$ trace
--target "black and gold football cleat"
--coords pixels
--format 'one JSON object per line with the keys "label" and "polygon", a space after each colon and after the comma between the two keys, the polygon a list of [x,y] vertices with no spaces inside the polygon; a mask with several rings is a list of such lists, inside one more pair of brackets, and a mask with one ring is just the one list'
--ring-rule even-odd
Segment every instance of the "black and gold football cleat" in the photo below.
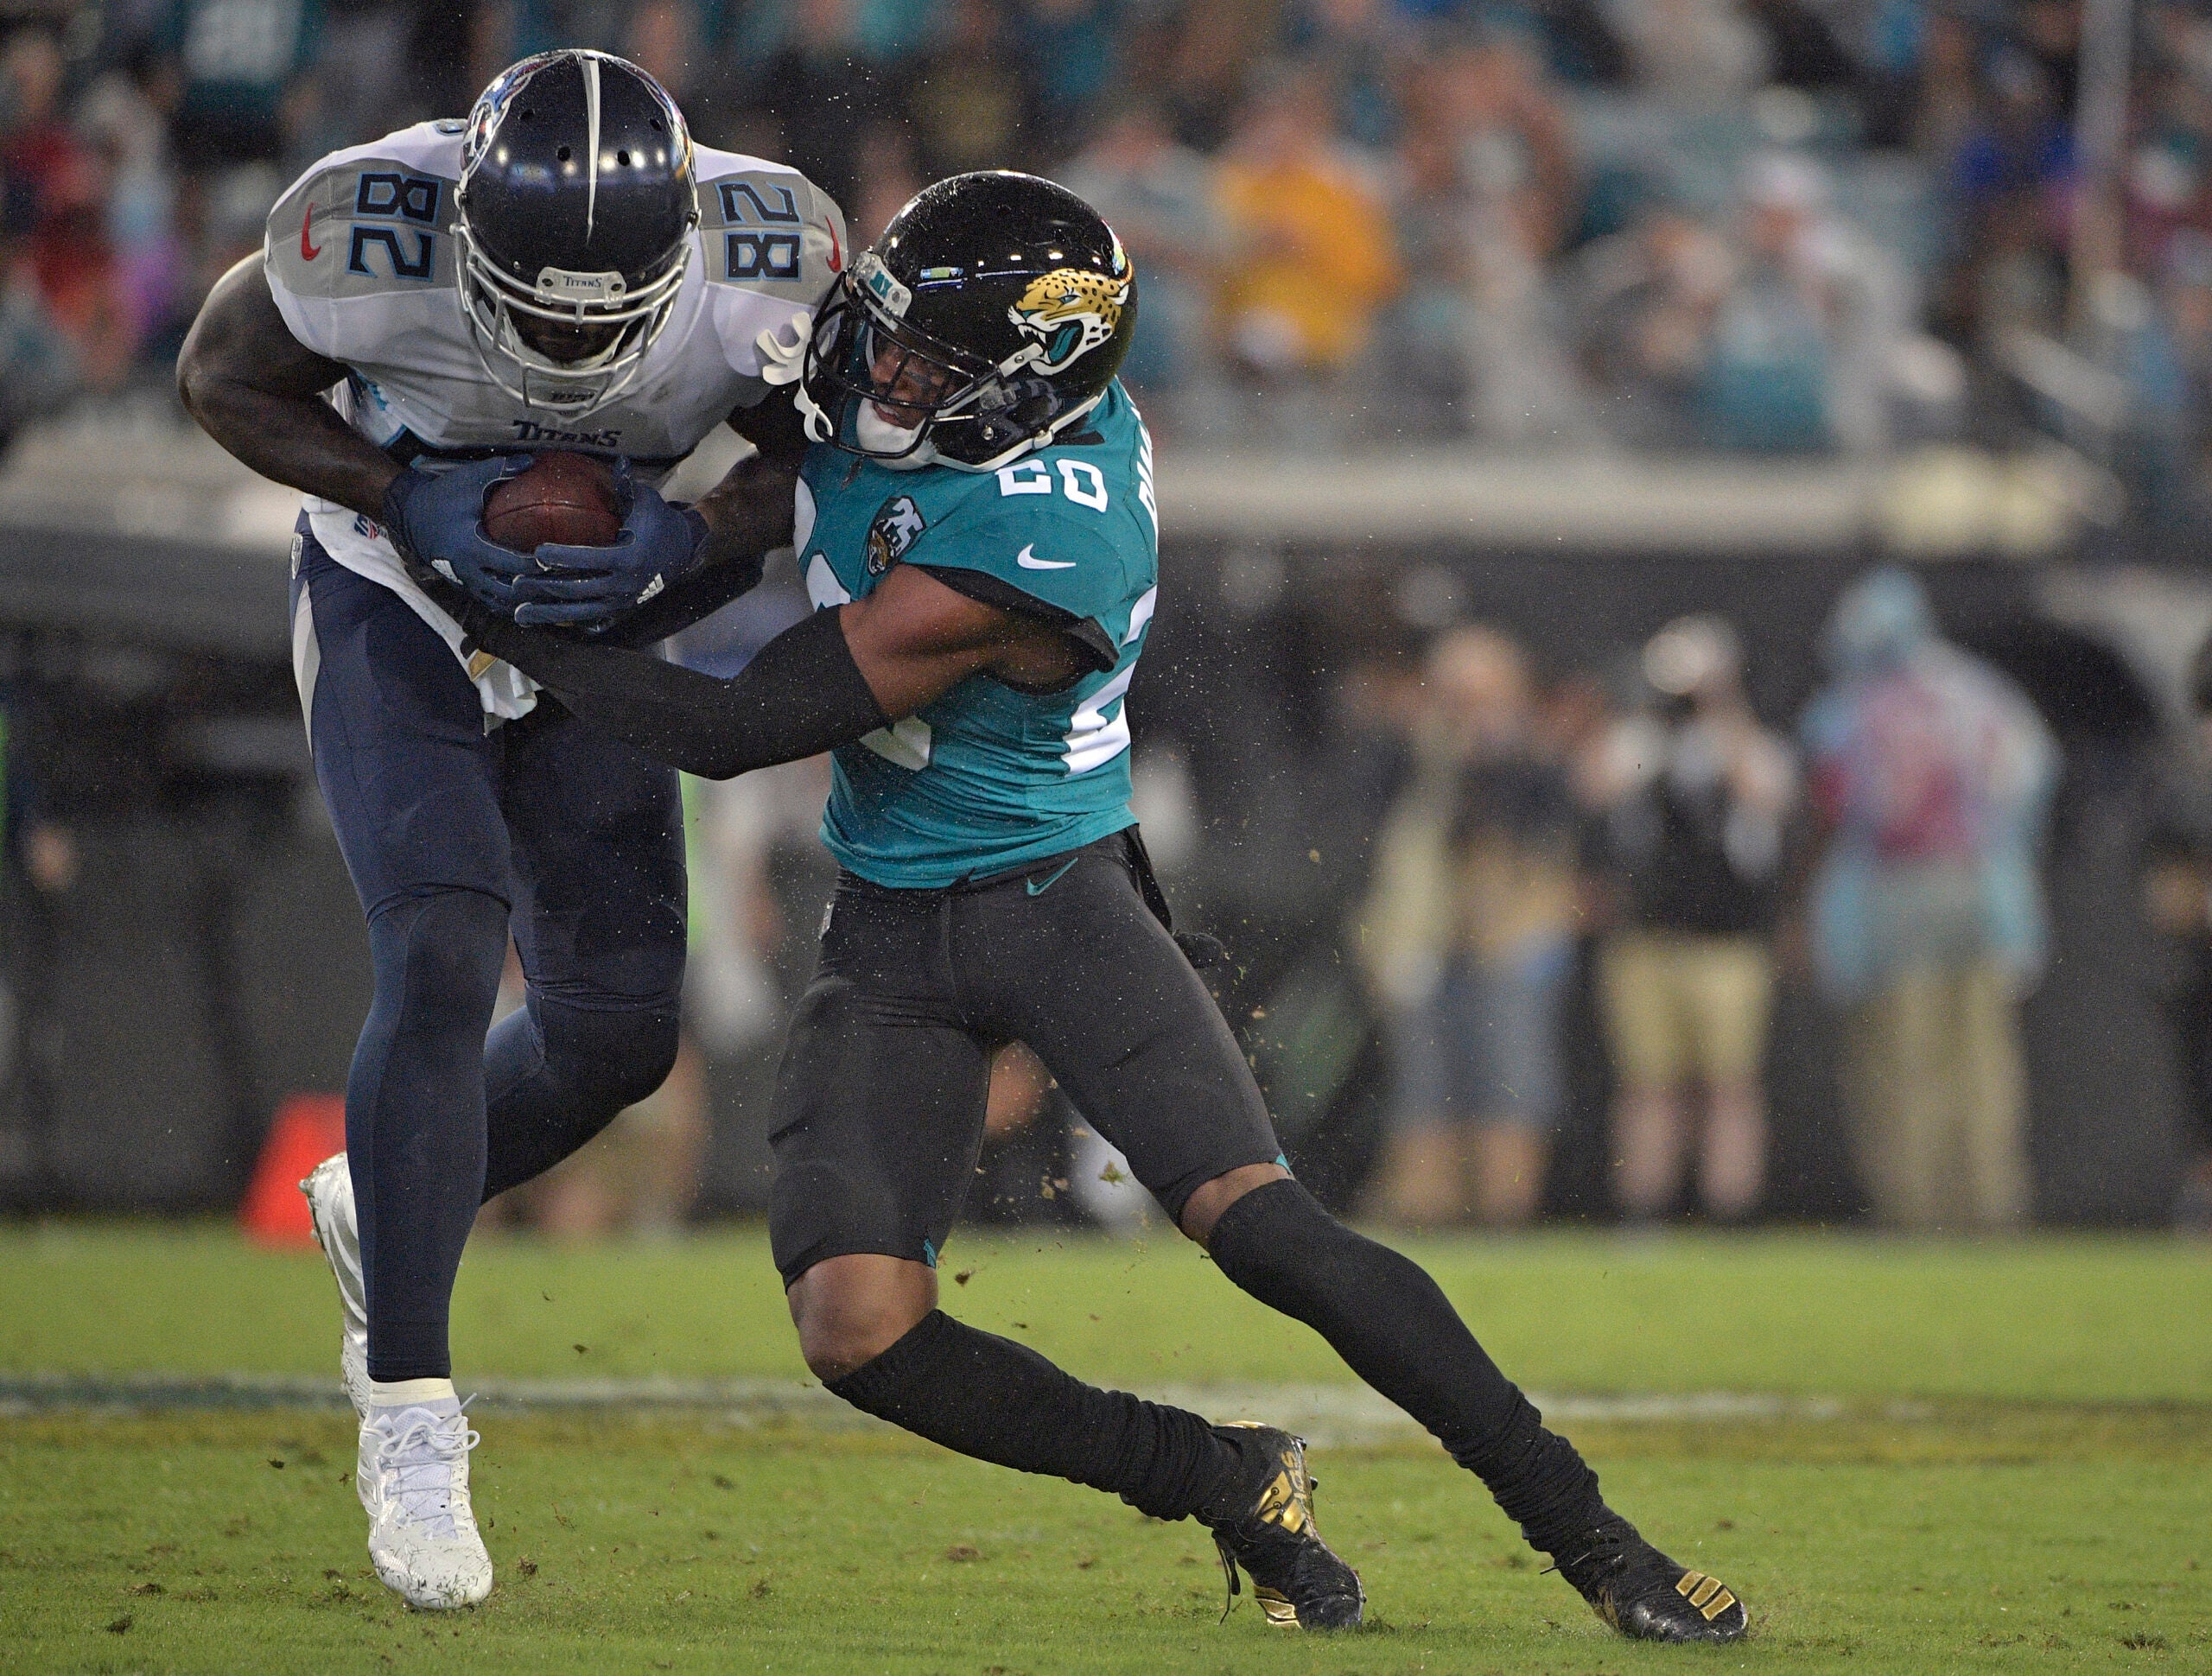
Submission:
{"label": "black and gold football cleat", "polygon": [[1232,1600],[1239,1591],[1238,1568],[1252,1579],[1254,1595],[1271,1626],[1318,1629],[1357,1627],[1362,1621],[1364,1597],[1357,1573],[1324,1544],[1314,1525],[1313,1481],[1306,1469],[1304,1440],[1279,1429],[1253,1422],[1236,1422],[1215,1429],[1243,1432],[1240,1447],[1258,1450],[1265,1459],[1263,1481],[1251,1511],[1236,1523],[1211,1526]]}
{"label": "black and gold football cleat", "polygon": [[1744,1636],[1749,1620],[1742,1601],[1716,1578],[1682,1566],[1650,1545],[1628,1520],[1615,1514],[1592,1530],[1585,1542],[1554,1552],[1555,1568],[1583,1597],[1603,1621],[1630,1638],[1671,1642],[1729,1642]]}

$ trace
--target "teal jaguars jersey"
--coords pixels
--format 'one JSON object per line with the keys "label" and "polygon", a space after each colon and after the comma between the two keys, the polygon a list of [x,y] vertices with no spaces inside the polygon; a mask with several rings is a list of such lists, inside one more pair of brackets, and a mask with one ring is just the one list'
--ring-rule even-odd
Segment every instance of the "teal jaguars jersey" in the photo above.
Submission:
{"label": "teal jaguars jersey", "polygon": [[1046,695],[1015,690],[984,675],[970,678],[912,715],[836,752],[823,837],[840,864],[885,886],[931,888],[1005,871],[1093,841],[1131,825],[1128,690],[1157,600],[1157,532],[1150,437],[1119,383],[1056,446],[993,472],[967,473],[940,467],[899,472],[818,445],[809,454],[798,492],[795,543],[809,594],[817,610],[866,596],[894,563],[926,567],[966,594],[1058,622],[1094,664],[1071,688]]}

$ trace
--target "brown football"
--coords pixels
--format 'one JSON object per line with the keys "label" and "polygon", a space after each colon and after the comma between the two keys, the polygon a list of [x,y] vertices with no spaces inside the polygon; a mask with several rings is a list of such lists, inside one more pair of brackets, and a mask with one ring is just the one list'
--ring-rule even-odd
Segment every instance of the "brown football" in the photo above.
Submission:
{"label": "brown football", "polygon": [[528,471],[496,483],[485,498],[482,520],[485,535],[496,544],[518,552],[531,552],[542,543],[588,546],[609,545],[619,537],[621,524],[613,470],[600,459],[575,453],[556,452],[538,455]]}

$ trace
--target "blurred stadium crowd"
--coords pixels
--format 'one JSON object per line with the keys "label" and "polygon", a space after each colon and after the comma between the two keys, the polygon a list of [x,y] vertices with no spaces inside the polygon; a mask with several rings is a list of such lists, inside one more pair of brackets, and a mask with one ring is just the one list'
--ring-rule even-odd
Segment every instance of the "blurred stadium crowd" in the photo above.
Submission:
{"label": "blurred stadium crowd", "polygon": [[1589,967],[1615,1091],[1607,1150],[1616,1205],[1631,1221],[1669,1215],[1691,1178],[1707,1217],[1734,1222],[1759,1209],[1768,1153],[1764,1072],[1778,962],[1787,961],[1840,1014],[1841,1087],[1857,1171],[1877,1221],[1891,1226],[2003,1228],[2031,1212],[2018,1001],[2041,972],[2047,942],[2037,864],[2057,765],[2053,741],[2031,706],[2002,675],[1940,639],[1920,585],[1901,570],[1862,578],[1835,605],[1821,650],[1830,680],[1807,707],[1794,745],[1765,731],[1748,706],[1738,638],[1724,618],[1684,617],[1659,632],[1612,695],[1582,676],[1541,691],[1519,647],[1491,628],[1461,625],[1435,639],[1401,720],[1408,760],[1354,930],[1390,1052],[1393,1089],[1375,1206],[1401,1221],[1518,1223],[1535,1212],[1567,1101],[1565,1004],[1578,963]]}
{"label": "blurred stadium crowd", "polygon": [[[1100,206],[1135,256],[1144,295],[1128,378],[1170,446],[1338,454],[1408,439],[1580,454],[1624,449],[1859,457],[1940,439],[2007,448],[2054,434],[2116,473],[2153,524],[2201,511],[2212,404],[2212,3],[2145,0],[2121,72],[2126,118],[2101,164],[2079,0],[114,0],[5,8],[0,31],[0,438],[73,402],[162,408],[181,337],[216,276],[261,244],[265,213],[294,174],[323,152],[425,117],[458,115],[505,62],[553,44],[601,46],[643,62],[677,93],[702,142],[792,161],[836,195],[861,240],[927,180],[973,167],[1020,165],[1060,178]],[[2002,676],[1941,638],[1916,583],[1885,571],[1833,600],[1821,665],[1765,684],[1802,714],[1753,715],[1738,630],[1713,614],[1681,618],[1618,664],[1563,665],[1455,611],[1402,613],[1389,654],[1281,644],[1257,675],[1226,632],[1158,653],[1181,687],[1138,731],[1139,814],[1172,888],[1230,912],[1238,898],[1194,857],[1241,786],[1248,828],[1293,810],[1333,884],[1286,953],[1247,930],[1258,977],[1230,1002],[1298,1155],[1338,1200],[1407,1223],[1517,1222],[1558,1202],[1565,1147],[1624,1216],[1753,1217],[1768,1203],[1770,1042],[1806,1043],[1773,1017],[1781,991],[1821,997],[1859,1184],[1880,1222],[2004,1228],[2033,1215],[2019,1004],[2044,962],[2042,860],[2059,758],[2043,720]],[[541,1187],[529,1214],[563,1229],[681,1217],[710,1139],[709,1069],[771,1057],[821,894],[819,764],[694,789],[692,1044],[652,1110]],[[995,1077],[981,1214],[1141,1221],[1143,1198],[1033,1062],[1014,1052]],[[19,955],[54,931],[79,869],[58,752],[88,749],[19,697],[6,820]],[[2196,964],[2172,987],[2196,1161],[2180,1213],[2212,1226],[2212,841],[2188,841],[2153,878],[2150,916]],[[772,588],[684,651],[708,668],[742,658],[804,604]],[[1192,728],[1212,681],[1276,712],[1246,727],[1230,702]],[[1326,663],[1318,702],[1284,671]],[[1575,1107],[1604,1110],[1601,1134],[1567,1127]]]}
{"label": "blurred stadium crowd", "polygon": [[1166,431],[1293,446],[1411,433],[1503,443],[1848,452],[2025,422],[2097,422],[2166,508],[2193,494],[2212,357],[2212,16],[2191,0],[2145,3],[2124,72],[2136,92],[2108,192],[2078,156],[2084,48],[2080,0],[116,0],[10,8],[0,59],[4,306],[0,308],[0,410],[20,416],[67,396],[160,381],[212,276],[260,241],[263,214],[290,175],[321,152],[425,117],[460,114],[499,66],[557,41],[623,51],[664,79],[707,142],[790,159],[830,188],[867,238],[924,181],[975,166],[1028,166],[1077,186],[1116,223],[1146,276],[1142,330],[1128,374]]}
{"label": "blurred stadium crowd", "polygon": [[[1560,1204],[1565,1182],[1584,1183],[1580,1210],[1645,1224],[1689,1212],[1721,1225],[1767,1215],[1770,1169],[1806,1152],[1808,1122],[1825,1129],[1878,1225],[2003,1231],[2037,1216],[2023,1010],[2051,954],[2045,884],[2061,743],[2012,679],[1943,637],[1920,581],[1890,568],[1853,581],[1833,603],[1819,641],[1816,688],[1786,731],[1763,725],[1750,702],[1746,650],[1726,617],[1688,614],[1610,664],[1549,666],[1500,626],[1459,619],[1404,648],[1347,662],[1328,685],[1335,725],[1287,790],[1297,838],[1351,849],[1311,908],[1281,949],[1223,873],[1268,867],[1263,850],[1221,866],[1222,828],[1269,822],[1266,801],[1201,785],[1225,743],[1217,725],[1149,708],[1135,762],[1136,809],[1170,889],[1227,933],[1243,974],[1223,999],[1253,1055],[1294,1157],[1338,1201],[1402,1226],[1520,1225]],[[778,868],[823,869],[812,840],[824,778],[814,763],[694,790],[695,941],[686,998],[694,1060],[772,1048],[805,960],[804,887],[779,894]],[[999,1058],[976,1215],[1139,1227],[1154,1213],[1113,1152],[1018,1044]],[[2212,1051],[2205,848],[2177,829],[2145,876],[2145,904],[2106,898],[2100,911],[2133,924],[2146,912],[2164,938],[2171,1052],[2184,1063],[2185,1175],[2171,1184],[2181,1225],[2212,1228]],[[683,1075],[648,1120],[664,1149],[704,1146],[704,1091]],[[1770,1052],[1799,1092],[1774,1133],[1768,1096]],[[1776,1001],[1786,992],[1816,1025],[1781,1027]],[[1807,1112],[1807,1082],[1837,1109]]]}

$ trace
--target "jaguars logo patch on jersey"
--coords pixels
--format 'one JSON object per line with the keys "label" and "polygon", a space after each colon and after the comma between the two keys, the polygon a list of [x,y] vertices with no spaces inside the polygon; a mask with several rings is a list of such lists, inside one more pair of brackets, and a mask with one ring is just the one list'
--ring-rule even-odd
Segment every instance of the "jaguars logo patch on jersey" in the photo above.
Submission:
{"label": "jaguars logo patch on jersey", "polygon": [[880,576],[908,551],[926,527],[925,520],[911,496],[899,495],[884,503],[871,523],[866,538],[866,562],[868,575]]}
{"label": "jaguars logo patch on jersey", "polygon": [[1056,270],[1033,279],[1007,313],[1016,328],[1034,342],[1030,364],[1045,374],[1057,373],[1113,337],[1129,295],[1129,281],[1071,268]]}

